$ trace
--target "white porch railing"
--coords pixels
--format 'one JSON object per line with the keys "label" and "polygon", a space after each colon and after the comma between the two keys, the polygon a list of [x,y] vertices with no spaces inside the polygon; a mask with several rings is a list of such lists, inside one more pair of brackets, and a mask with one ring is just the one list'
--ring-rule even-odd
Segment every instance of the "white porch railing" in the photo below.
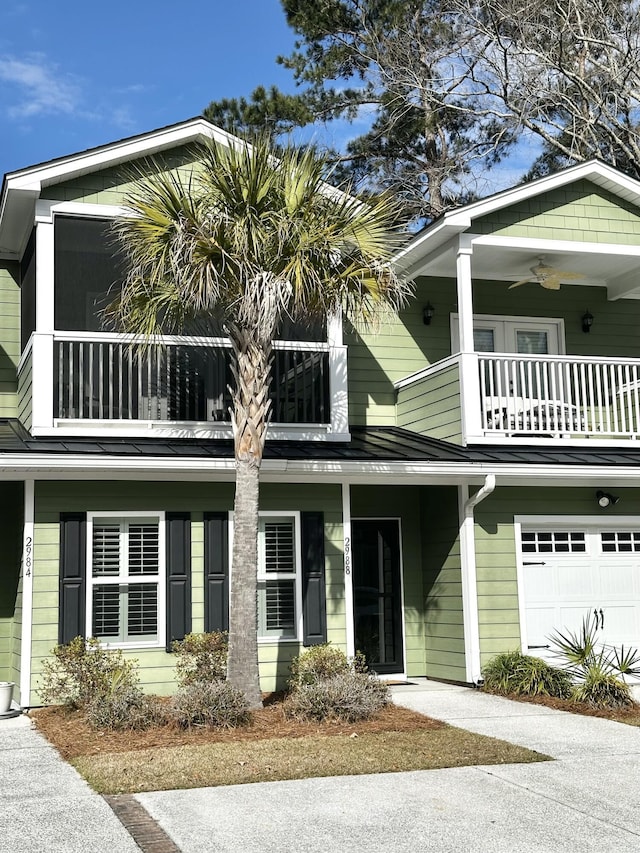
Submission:
{"label": "white porch railing", "polygon": [[[54,341],[53,365],[54,379],[53,405],[55,418],[59,420],[181,422],[228,422],[231,402],[228,387],[231,383],[229,342],[224,339],[164,339],[161,346],[147,346],[142,339],[131,336],[127,338],[98,334],[90,340],[84,336],[57,334]],[[273,422],[284,424],[329,424],[331,419],[329,378],[329,344],[320,343],[278,342],[274,344],[271,393]]]}
{"label": "white porch railing", "polygon": [[636,438],[640,436],[640,359],[618,359],[569,356],[539,356],[477,353],[482,435],[514,435],[535,436]]}

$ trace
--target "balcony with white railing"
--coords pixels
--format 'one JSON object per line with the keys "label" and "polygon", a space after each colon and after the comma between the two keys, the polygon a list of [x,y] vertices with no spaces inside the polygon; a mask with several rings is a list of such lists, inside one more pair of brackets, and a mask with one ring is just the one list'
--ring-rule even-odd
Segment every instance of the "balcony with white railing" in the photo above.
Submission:
{"label": "balcony with white railing", "polygon": [[[221,438],[231,436],[230,418],[231,346],[226,338],[167,337],[151,345],[140,337],[91,332],[56,332],[48,335],[34,334],[19,366],[26,425],[35,434],[203,437]],[[274,341],[271,392],[271,436],[277,438],[326,438],[336,440],[348,438],[346,410],[346,350],[339,342]]]}
{"label": "balcony with white railing", "polygon": [[481,431],[484,436],[499,435],[529,437],[636,439],[640,434],[640,360],[592,358],[573,356],[539,356],[496,354],[478,354],[478,378],[480,390]]}
{"label": "balcony with white railing", "polygon": [[622,444],[640,438],[640,359],[494,353],[459,353],[396,383],[398,394],[398,424],[427,435],[464,444],[499,442],[538,444],[553,441],[592,444],[596,440],[612,444]]}

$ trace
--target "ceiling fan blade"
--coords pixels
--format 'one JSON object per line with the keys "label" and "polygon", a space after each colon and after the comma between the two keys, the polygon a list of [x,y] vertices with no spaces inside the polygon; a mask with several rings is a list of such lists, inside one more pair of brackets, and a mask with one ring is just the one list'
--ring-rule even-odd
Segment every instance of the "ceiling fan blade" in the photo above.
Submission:
{"label": "ceiling fan blade", "polygon": [[555,276],[549,276],[543,280],[538,283],[543,287],[543,288],[556,291],[560,289],[561,282],[559,277],[554,275]]}
{"label": "ceiling fan blade", "polygon": [[536,280],[531,278],[526,278],[509,285],[508,289],[512,289],[533,281]]}
{"label": "ceiling fan blade", "polygon": [[584,274],[568,271],[553,269],[552,277],[561,280],[573,280],[585,278]]}

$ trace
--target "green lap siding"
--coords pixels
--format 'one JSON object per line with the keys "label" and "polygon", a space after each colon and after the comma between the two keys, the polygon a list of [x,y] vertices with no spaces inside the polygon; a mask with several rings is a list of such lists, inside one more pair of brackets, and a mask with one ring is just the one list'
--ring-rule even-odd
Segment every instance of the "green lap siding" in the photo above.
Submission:
{"label": "green lap siding", "polygon": [[397,409],[397,425],[424,435],[458,444],[462,444],[461,423],[460,378],[458,364],[454,364],[434,374],[420,379],[398,390]]}
{"label": "green lap siding", "polygon": [[[450,282],[444,279],[438,281],[422,279],[417,282],[415,296],[397,317],[383,321],[375,332],[354,331],[345,325],[345,342],[348,346],[349,410],[350,424],[396,425],[396,396],[394,382],[422,369],[450,354],[449,317],[444,309],[441,294],[448,290]],[[423,306],[428,300],[439,306],[430,326],[425,326],[422,319]]]}
{"label": "green lap siding", "polygon": [[424,612],[426,655],[426,673],[428,677],[465,682],[466,678],[459,530],[458,519],[458,492],[456,487],[424,487],[421,511],[421,525],[423,541]]}
{"label": "green lap siding", "polygon": [[[0,553],[0,680],[15,681],[19,679],[19,650],[21,619],[20,568],[21,560],[23,503],[22,484],[3,481],[0,485],[0,539],[2,546]],[[17,691],[13,694],[17,699]]]}
{"label": "green lap siding", "polygon": [[20,305],[19,272],[18,266],[15,262],[0,261],[0,418],[15,417],[17,410],[16,406],[17,378],[16,370],[20,355]]}
{"label": "green lap siding", "polygon": [[[97,511],[190,511],[192,523],[192,630],[201,631],[204,627],[204,512],[232,510],[234,487],[232,483],[59,482],[36,483],[36,519],[34,537],[32,687],[31,704],[39,704],[38,688],[43,662],[57,643],[60,528],[60,512]],[[266,484],[261,487],[261,510],[277,510],[324,511],[328,639],[344,648],[345,634],[341,491],[338,485],[316,485]],[[162,694],[172,693],[175,688],[173,657],[162,648],[125,651],[126,656],[139,661],[141,681],[147,691]],[[260,643],[259,653],[262,689],[267,691],[284,688],[291,657],[301,651],[298,642]]]}

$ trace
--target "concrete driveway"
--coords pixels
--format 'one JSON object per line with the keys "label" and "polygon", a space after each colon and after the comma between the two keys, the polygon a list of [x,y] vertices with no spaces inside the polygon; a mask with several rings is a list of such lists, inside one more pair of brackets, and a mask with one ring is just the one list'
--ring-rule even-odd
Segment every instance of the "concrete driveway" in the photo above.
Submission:
{"label": "concrete driveway", "polygon": [[[343,777],[140,794],[124,805],[141,828],[141,847],[147,853],[322,853],[388,850],[392,853],[494,853],[636,853],[640,848],[640,729],[492,697],[470,689],[425,682],[394,689],[394,701],[466,729],[517,743],[553,756],[556,761],[525,765],[506,765],[353,777]],[[25,853],[140,853],[140,849],[102,798],[93,792],[23,718],[0,721],[0,853],[15,849]],[[145,825],[148,811],[168,838]]]}
{"label": "concrete driveway", "polygon": [[184,853],[324,853],[338,850],[345,853],[388,849],[394,853],[433,851],[440,853],[591,853],[636,853],[640,848],[640,730],[601,719],[582,717],[485,695],[470,689],[424,682],[416,686],[394,688],[394,701],[466,729],[510,741],[552,755],[557,761],[526,765],[506,765],[353,777],[342,777],[144,794],[136,797]]}

